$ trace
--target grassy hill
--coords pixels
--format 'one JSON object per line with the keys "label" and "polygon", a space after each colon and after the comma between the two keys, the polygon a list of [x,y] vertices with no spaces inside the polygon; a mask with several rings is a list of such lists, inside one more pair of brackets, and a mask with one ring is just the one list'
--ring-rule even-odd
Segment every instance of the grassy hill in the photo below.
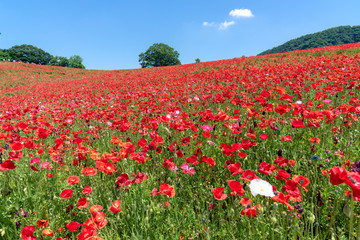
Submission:
{"label": "grassy hill", "polygon": [[258,55],[262,55],[274,53],[278,53],[291,51],[305,49],[315,48],[329,46],[346,44],[351,43],[360,42],[360,26],[341,26],[332,28],[319,32],[305,35],[295,39],[289,41],[281,45],[265,51],[258,54]]}

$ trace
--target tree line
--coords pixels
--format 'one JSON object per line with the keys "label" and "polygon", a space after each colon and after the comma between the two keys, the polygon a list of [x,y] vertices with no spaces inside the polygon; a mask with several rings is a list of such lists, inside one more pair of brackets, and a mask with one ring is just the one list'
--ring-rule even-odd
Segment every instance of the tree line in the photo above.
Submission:
{"label": "tree line", "polygon": [[274,53],[278,53],[291,51],[298,50],[314,48],[346,44],[360,42],[360,26],[341,26],[332,28],[319,32],[305,35],[295,39],[289,41],[281,45],[265,51],[257,55],[262,55]]}
{"label": "tree line", "polygon": [[83,59],[78,55],[74,55],[69,58],[58,56],[54,56],[47,52],[41,49],[31,45],[24,44],[22,45],[16,45],[8,49],[0,49],[0,60],[23,62],[33,63],[43,65],[48,65],[68,67],[77,68],[86,68],[82,63]]}

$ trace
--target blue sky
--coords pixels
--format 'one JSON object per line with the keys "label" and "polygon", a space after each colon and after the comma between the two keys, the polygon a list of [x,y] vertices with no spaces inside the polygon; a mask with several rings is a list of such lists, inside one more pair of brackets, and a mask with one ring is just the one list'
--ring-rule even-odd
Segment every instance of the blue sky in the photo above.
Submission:
{"label": "blue sky", "polygon": [[338,26],[349,25],[360,25],[360,0],[304,0],[300,1],[286,0],[181,0],[176,1],[172,0],[134,0],[130,1],[114,0],[63,0],[59,1],[45,0],[0,0],[0,48],[9,48],[15,45],[28,44],[41,48],[53,55],[69,57],[74,54],[79,55],[84,59],[83,63],[87,69],[104,69],[108,70],[121,69],[139,68],[138,55],[154,43],[165,43],[172,47],[180,53],[180,60],[183,64],[192,63],[199,57],[202,61],[208,61],[226,59],[244,56],[252,56],[300,36]]}

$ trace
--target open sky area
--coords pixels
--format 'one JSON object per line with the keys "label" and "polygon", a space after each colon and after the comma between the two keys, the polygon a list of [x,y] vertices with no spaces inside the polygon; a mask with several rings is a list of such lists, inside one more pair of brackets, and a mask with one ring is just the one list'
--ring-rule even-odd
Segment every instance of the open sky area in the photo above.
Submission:
{"label": "open sky area", "polygon": [[300,1],[280,0],[187,0],[175,1],[163,0],[159,1],[139,0],[126,1],[118,0],[63,0],[59,1],[41,0],[16,0],[10,1],[0,0],[0,48],[9,48],[15,45],[28,44],[33,45],[46,51],[55,56],[69,57],[73,55],[80,55],[87,69],[103,69],[107,70],[140,68],[138,55],[154,43],[165,43],[172,47],[180,53],[180,60],[182,64],[193,63],[197,57],[202,61],[208,61],[226,59],[244,56],[254,56],[261,52],[303,35],[320,31],[333,27],[348,25],[360,25],[360,0],[304,0]]}

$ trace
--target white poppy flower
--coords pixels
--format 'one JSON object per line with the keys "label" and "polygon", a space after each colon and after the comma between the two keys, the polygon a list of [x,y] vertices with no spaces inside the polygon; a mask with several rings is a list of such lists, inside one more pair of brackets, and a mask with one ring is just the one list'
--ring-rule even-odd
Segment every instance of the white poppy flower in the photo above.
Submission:
{"label": "white poppy flower", "polygon": [[259,179],[253,179],[250,183],[249,185],[250,189],[251,192],[254,197],[258,195],[260,195],[270,197],[274,197],[275,195],[273,191],[273,188],[271,184],[263,180]]}

